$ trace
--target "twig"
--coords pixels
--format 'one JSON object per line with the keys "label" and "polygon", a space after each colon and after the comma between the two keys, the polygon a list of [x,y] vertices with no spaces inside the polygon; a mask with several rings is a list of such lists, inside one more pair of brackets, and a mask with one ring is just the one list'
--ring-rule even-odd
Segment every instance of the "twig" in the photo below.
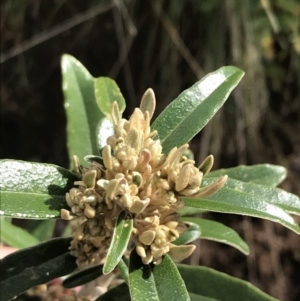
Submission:
{"label": "twig", "polygon": [[202,69],[198,63],[192,55],[182,39],[181,38],[178,32],[175,27],[165,13],[163,12],[162,8],[154,4],[150,1],[151,4],[154,12],[158,16],[166,30],[169,34],[173,42],[194,73],[197,77],[199,79],[205,75],[204,71]]}
{"label": "twig", "polygon": [[3,63],[12,58],[19,55],[24,52],[52,38],[72,28],[93,18],[100,14],[105,12],[111,9],[115,6],[114,2],[109,2],[111,3],[98,5],[91,8],[85,12],[77,15],[70,19],[57,25],[46,31],[38,34],[34,36],[26,41],[22,43],[17,45],[11,49],[2,53],[1,52],[0,63]]}

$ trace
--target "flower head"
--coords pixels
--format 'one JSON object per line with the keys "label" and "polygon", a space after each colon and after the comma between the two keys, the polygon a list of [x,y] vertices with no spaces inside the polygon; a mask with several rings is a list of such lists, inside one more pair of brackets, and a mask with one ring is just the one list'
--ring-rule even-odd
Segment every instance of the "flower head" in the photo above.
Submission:
{"label": "flower head", "polygon": [[144,264],[154,263],[159,265],[163,256],[168,253],[176,260],[181,260],[189,256],[196,247],[192,245],[177,246],[172,243],[188,228],[179,218],[178,209],[185,207],[181,197],[193,197],[197,198],[206,197],[214,193],[222,187],[226,181],[227,177],[222,177],[214,183],[206,187],[200,188],[203,176],[209,172],[213,163],[213,157],[209,156],[197,169],[194,161],[184,156],[185,151],[189,148],[187,144],[174,148],[166,155],[159,140],[155,139],[157,135],[157,131],[151,131],[150,124],[155,108],[155,97],[152,89],[148,89],[143,96],[140,107],[135,109],[129,120],[122,119],[117,103],[113,103],[110,117],[114,126],[114,134],[107,139],[107,144],[102,151],[103,166],[95,162],[91,164],[89,168],[80,167],[78,159],[74,158],[75,170],[82,180],[74,183],[78,188],[72,188],[66,196],[67,202],[71,209],[70,211],[62,210],[62,218],[67,219],[77,218],[77,225],[74,229],[71,251],[77,258],[77,262],[80,266],[100,262],[104,260],[110,243],[116,219],[121,211],[127,211],[134,219],[134,225],[131,239]]}

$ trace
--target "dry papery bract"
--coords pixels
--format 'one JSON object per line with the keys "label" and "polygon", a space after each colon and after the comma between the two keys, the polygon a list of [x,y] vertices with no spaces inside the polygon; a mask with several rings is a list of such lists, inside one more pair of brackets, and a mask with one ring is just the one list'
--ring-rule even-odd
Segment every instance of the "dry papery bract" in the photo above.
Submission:
{"label": "dry papery bract", "polygon": [[213,164],[213,157],[209,155],[197,169],[194,162],[183,155],[188,148],[188,144],[173,148],[168,155],[164,155],[160,139],[156,139],[157,131],[151,131],[150,122],[154,112],[156,103],[153,89],[148,89],[142,98],[140,108],[135,109],[129,120],[122,119],[117,103],[113,103],[110,117],[114,127],[114,135],[107,138],[107,144],[102,151],[103,166],[95,161],[87,168],[80,166],[78,158],[74,156],[74,170],[81,179],[73,184],[78,188],[72,188],[66,196],[70,211],[63,209],[61,213],[62,218],[68,220],[72,219],[73,240],[71,244],[71,254],[77,257],[77,264],[81,267],[104,262],[111,240],[116,220],[121,211],[126,211],[133,220],[133,229],[129,245],[135,247],[144,264],[154,263],[159,265],[163,256],[168,253],[175,260],[180,261],[189,256],[195,249],[195,245],[187,245],[177,246],[172,243],[188,228],[179,218],[178,209],[185,207],[181,197],[200,198],[208,197],[220,189],[226,182],[227,176],[220,177],[214,184],[200,188],[203,176],[209,172]]}

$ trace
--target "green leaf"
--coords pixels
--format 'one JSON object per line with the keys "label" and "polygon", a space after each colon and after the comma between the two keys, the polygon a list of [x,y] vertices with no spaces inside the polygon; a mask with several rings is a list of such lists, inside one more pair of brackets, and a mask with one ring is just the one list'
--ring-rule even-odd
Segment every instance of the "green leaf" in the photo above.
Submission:
{"label": "green leaf", "polygon": [[176,296],[176,301],[186,301],[190,299],[183,281],[177,269],[175,264],[168,255],[164,255],[162,262],[156,266],[152,264],[146,265],[143,264],[140,256],[139,256],[134,249],[131,253],[129,265],[129,286],[132,301],[150,300],[157,301],[169,301],[171,296]]}
{"label": "green leaf", "polygon": [[117,265],[121,259],[123,255],[126,250],[129,240],[131,236],[133,225],[133,218],[127,218],[126,214],[123,210],[119,215],[117,220],[112,239],[107,255],[106,260],[104,264],[103,271],[104,274],[108,274],[113,271],[113,270]]}
{"label": "green leaf", "polygon": [[0,215],[18,218],[47,219],[60,217],[60,210],[68,207],[65,200],[65,195],[73,186],[74,181],[78,180],[77,176],[65,169],[56,165],[12,160],[0,160]]}
{"label": "green leaf", "polygon": [[189,294],[191,301],[220,301],[222,300],[218,300],[214,298],[211,298],[196,294],[192,293],[189,292]]}
{"label": "green leaf", "polygon": [[300,198],[295,195],[285,191],[279,188],[267,187],[259,184],[247,183],[232,179],[227,181],[226,187],[239,191],[250,194],[257,197],[262,196],[268,203],[276,205],[280,207],[287,212],[293,214],[300,215]]}
{"label": "green leaf", "polygon": [[227,244],[238,249],[243,253],[247,255],[249,254],[249,248],[245,241],[241,238],[237,232],[231,228],[226,226],[221,223],[215,221],[204,219],[190,217],[186,217],[181,219],[183,222],[187,222],[198,225],[200,229],[201,233],[200,239],[206,239],[215,241]]}
{"label": "green leaf", "polygon": [[70,162],[75,154],[79,157],[80,162],[83,162],[84,156],[89,155],[98,155],[99,151],[97,146],[96,131],[98,123],[104,115],[100,110],[97,104],[94,89],[94,79],[86,69],[80,62],[70,55],[64,54],[61,63],[62,68],[63,84],[63,89],[65,101],[65,107],[67,118],[67,140]]}
{"label": "green leaf", "polygon": [[109,118],[105,117],[100,120],[98,125],[97,128],[97,140],[98,146],[100,150],[106,145],[107,145],[107,138],[113,135],[114,135],[114,126],[112,122]]}
{"label": "green leaf", "polygon": [[12,247],[14,247],[20,249],[30,247],[40,243],[40,242],[37,238],[21,228],[16,226],[11,223],[11,221],[5,218],[1,218],[0,221],[0,236],[1,242],[3,242]]}
{"label": "green leaf", "polygon": [[278,185],[286,178],[287,172],[285,168],[281,166],[274,165],[268,164],[259,164],[257,165],[249,166],[241,165],[236,167],[225,169],[221,169],[210,172],[206,177],[219,177],[224,175],[228,175],[228,177],[234,179],[239,180],[245,182],[250,182],[263,185],[270,186],[274,186],[274,187]]}
{"label": "green leaf", "polygon": [[[300,234],[300,227],[292,217],[287,213],[281,207],[277,206],[276,200],[272,199],[273,195],[273,192],[279,190],[277,202],[284,203],[286,207],[291,207],[293,201],[298,202],[297,197],[282,190],[276,188],[272,188],[250,183],[246,183],[232,179],[228,179],[227,183],[225,184],[223,188],[208,198],[202,199],[196,199],[182,198],[186,206],[193,207],[208,211],[239,214],[270,220],[274,222],[277,222],[299,234]],[[208,185],[216,181],[216,178],[208,178],[203,181],[204,186]],[[244,190],[245,184],[249,190]],[[283,199],[279,198],[282,193]]]}
{"label": "green leaf", "polygon": [[95,301],[131,301],[128,285],[125,283],[123,283],[119,285],[110,289],[104,294],[97,298]]}
{"label": "green leaf", "polygon": [[119,104],[118,105],[120,112],[124,112],[126,105],[125,100],[118,86],[114,80],[110,78],[106,77],[99,77],[94,80],[95,86],[95,94],[97,101],[97,103],[101,111],[106,115],[110,115],[111,111],[111,106],[114,101],[115,101]]}
{"label": "green leaf", "polygon": [[221,301],[233,301],[237,300],[250,301],[279,301],[266,294],[247,282],[233,277],[210,268],[197,266],[190,266],[181,264],[177,264],[179,271],[185,282],[187,288],[190,293],[199,294],[210,298],[214,298]]}
{"label": "green leaf", "polygon": [[54,219],[48,219],[50,220],[46,220],[40,221],[40,222],[34,229],[32,232],[32,236],[33,235],[38,239],[41,241],[43,241],[52,238],[56,222],[56,220]]}
{"label": "green leaf", "polygon": [[190,88],[182,92],[158,117],[154,122],[151,128],[158,131],[159,138],[162,144],[165,155],[175,146],[180,146],[190,141],[208,122],[216,113],[224,103],[233,89],[235,88],[245,73],[236,67],[229,66],[227,67],[223,67],[207,75],[202,79]]}
{"label": "green leaf", "polygon": [[0,301],[5,301],[11,299],[30,288],[34,286],[48,282],[53,279],[69,274],[77,268],[75,257],[71,256],[68,250],[71,239],[60,239],[53,239],[39,245],[18,251],[11,254],[0,260],[1,273],[0,276]]}
{"label": "green leaf", "polygon": [[198,208],[195,208],[186,206],[183,208],[178,210],[178,213],[182,216],[193,215],[200,214],[204,212],[205,211]]}
{"label": "green leaf", "polygon": [[[187,244],[201,237],[201,229],[197,223],[195,223],[187,221],[187,223],[189,226],[188,230],[181,234],[179,238],[172,243],[178,245]],[[181,220],[184,222],[185,222],[185,220]]]}
{"label": "green leaf", "polygon": [[95,266],[89,267],[75,272],[65,279],[62,283],[62,285],[66,288],[72,288],[83,285],[99,277],[103,274],[102,271],[103,265],[97,265]]}

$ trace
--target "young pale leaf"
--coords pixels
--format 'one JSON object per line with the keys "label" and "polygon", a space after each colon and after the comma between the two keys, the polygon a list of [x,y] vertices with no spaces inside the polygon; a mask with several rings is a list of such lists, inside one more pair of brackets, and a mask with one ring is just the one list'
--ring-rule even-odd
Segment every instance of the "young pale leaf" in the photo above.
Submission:
{"label": "young pale leaf", "polygon": [[94,80],[95,90],[95,94],[97,101],[97,103],[100,109],[106,116],[111,114],[111,105],[115,100],[118,104],[119,109],[121,113],[125,110],[126,105],[125,100],[118,86],[114,80],[110,78],[106,77],[99,77]]}
{"label": "young pale leaf", "polygon": [[228,175],[228,177],[234,179],[239,180],[245,182],[249,182],[268,186],[272,186],[274,187],[278,185],[286,178],[287,172],[285,168],[281,166],[274,165],[268,164],[260,164],[256,165],[250,166],[241,165],[236,167],[225,169],[221,169],[210,172],[206,177],[219,177],[224,175]]}
{"label": "young pale leaf", "polygon": [[175,296],[176,301],[186,301],[190,300],[189,296],[183,281],[180,276],[175,264],[169,256],[165,255],[161,263],[156,266],[152,264],[146,265],[143,264],[140,257],[134,249],[130,254],[129,269],[129,286],[131,298],[132,301],[150,300],[157,301],[169,301],[171,296]]}
{"label": "young pale leaf", "polygon": [[102,271],[103,265],[97,265],[95,266],[89,267],[75,272],[65,279],[62,283],[62,285],[66,288],[72,288],[83,285],[99,277],[103,274]]}
{"label": "young pale leaf", "polygon": [[113,270],[117,265],[121,259],[123,255],[126,250],[131,234],[133,225],[133,218],[126,218],[126,214],[123,210],[119,216],[117,220],[113,235],[112,242],[111,242],[103,268],[103,273],[108,274],[113,271]]}
{"label": "young pale leaf", "polygon": [[224,243],[236,248],[246,255],[250,254],[249,253],[249,248],[245,241],[241,238],[237,232],[231,228],[226,226],[221,223],[215,221],[204,219],[189,217],[185,217],[181,219],[184,222],[192,223],[198,225],[201,231],[200,239],[206,239]]}
{"label": "young pale leaf", "polygon": [[194,294],[198,294],[221,301],[231,301],[235,300],[252,301],[279,301],[266,294],[247,282],[233,277],[210,268],[199,266],[191,266],[179,264],[177,266],[189,292]]}
{"label": "young pale leaf", "polygon": [[[172,243],[178,245],[187,244],[201,237],[201,229],[198,224],[191,222],[187,221],[188,226],[189,226],[188,230],[181,234],[179,238]],[[185,222],[185,220],[181,220],[184,222]]]}
{"label": "young pale leaf", "polygon": [[72,159],[74,155],[79,157],[80,162],[84,162],[83,160],[85,155],[98,155],[99,151],[97,146],[96,135],[96,130],[99,120],[105,116],[98,107],[94,91],[94,79],[86,69],[80,62],[70,55],[63,55],[61,63],[63,80],[63,89],[65,101],[65,107],[67,118],[67,142],[70,161],[72,164]]}
{"label": "young pale leaf", "polygon": [[73,186],[74,181],[78,180],[77,176],[65,169],[51,164],[35,163],[12,160],[0,160],[0,215],[17,218],[42,219],[56,218],[60,217],[60,210],[68,207],[65,200],[65,195]]}
{"label": "young pale leaf", "polygon": [[113,135],[114,135],[114,126],[112,122],[108,117],[105,117],[101,119],[98,124],[96,134],[97,134],[97,138],[98,148],[101,150],[106,144],[107,146],[107,138]]}
{"label": "young pale leaf", "polygon": [[0,260],[0,267],[1,271],[0,278],[0,301],[5,301],[13,298],[31,287],[45,283],[51,280],[68,274],[74,271],[77,267],[75,257],[71,256],[68,250],[71,239],[59,239],[53,239],[39,245],[18,251],[11,254]]}
{"label": "young pale leaf", "polygon": [[12,224],[11,221],[5,218],[1,218],[0,223],[0,234],[1,242],[3,242],[12,247],[14,247],[20,249],[30,247],[40,243],[40,242],[36,237],[32,235],[28,232],[23,229]]}
{"label": "young pale leaf", "polygon": [[[292,206],[289,201],[296,196],[280,190],[283,196],[283,199],[278,198],[276,203],[273,198],[272,200],[274,190],[277,191],[277,189],[249,183],[245,183],[235,180],[229,179],[223,188],[208,198],[200,199],[196,199],[182,198],[186,206],[193,207],[208,211],[239,214],[261,218],[277,222],[299,234],[300,234],[300,228],[296,221],[287,213],[282,208],[277,205],[277,202],[284,203],[287,206]],[[205,178],[202,185],[208,185],[216,181],[216,178]],[[251,192],[246,190],[244,192],[244,185],[251,185]]]}
{"label": "young pale leaf", "polygon": [[227,67],[223,67],[214,72],[210,73],[190,88],[182,92],[158,117],[151,126],[152,130],[157,130],[159,134],[159,138],[163,146],[164,152],[166,155],[174,146],[180,146],[190,141],[208,122],[216,113],[224,103],[233,89],[235,88],[245,73],[236,67],[229,66]]}

